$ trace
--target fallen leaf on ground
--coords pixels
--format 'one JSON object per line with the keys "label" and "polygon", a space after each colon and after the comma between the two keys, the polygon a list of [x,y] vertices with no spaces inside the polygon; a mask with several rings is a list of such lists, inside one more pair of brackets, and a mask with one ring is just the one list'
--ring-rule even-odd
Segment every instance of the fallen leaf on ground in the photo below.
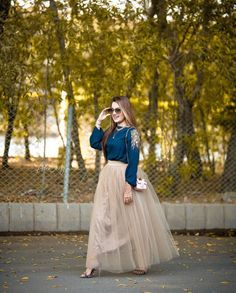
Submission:
{"label": "fallen leaf on ground", "polygon": [[129,285],[125,284],[119,284],[116,286],[121,287],[127,287]]}
{"label": "fallen leaf on ground", "polygon": [[214,246],[216,244],[208,243],[205,245],[210,246]]}
{"label": "fallen leaf on ground", "polygon": [[56,278],[57,278],[57,276],[49,275],[47,278],[47,280],[52,280]]}

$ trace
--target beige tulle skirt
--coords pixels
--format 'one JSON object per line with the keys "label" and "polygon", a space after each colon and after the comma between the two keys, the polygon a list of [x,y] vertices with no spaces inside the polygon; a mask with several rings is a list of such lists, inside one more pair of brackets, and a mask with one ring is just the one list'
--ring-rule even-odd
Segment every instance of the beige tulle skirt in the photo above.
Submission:
{"label": "beige tulle skirt", "polygon": [[175,257],[180,256],[172,235],[159,200],[154,190],[145,173],[139,167],[138,172],[138,176],[146,179],[148,183],[147,191],[134,191],[132,204],[124,204],[123,197],[125,182],[125,172],[127,165],[121,162],[115,161],[109,161],[100,173],[98,183],[95,194],[90,226],[87,255],[86,263],[86,267],[118,273],[130,271],[136,268],[147,269],[152,265],[168,261]]}

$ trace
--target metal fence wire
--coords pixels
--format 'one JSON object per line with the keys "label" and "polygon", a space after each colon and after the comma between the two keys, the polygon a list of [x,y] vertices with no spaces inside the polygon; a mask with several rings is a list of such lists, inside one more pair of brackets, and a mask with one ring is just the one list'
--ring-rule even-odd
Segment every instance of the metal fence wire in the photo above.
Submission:
{"label": "metal fence wire", "polygon": [[[115,1],[34,1],[17,0],[13,1],[1,1],[0,22],[0,202],[92,202],[100,170],[105,165],[103,155],[90,147],[89,138],[100,111],[110,105],[111,96],[128,95],[132,103],[141,136],[140,165],[148,175],[160,200],[164,202],[236,203],[236,109],[234,52],[235,46],[233,25],[235,6],[229,1],[201,1],[197,4],[193,1],[163,1],[160,5],[155,1],[121,1],[124,5],[115,5]],[[67,137],[68,126],[71,139]],[[102,129],[109,126],[106,121]]]}
{"label": "metal fence wire", "polygon": [[[157,108],[148,107],[146,102],[141,106],[139,99],[134,99],[134,106],[142,142],[140,152],[140,166],[144,169],[155,189],[158,197],[163,202],[198,202],[202,203],[220,202],[235,203],[236,185],[236,121],[232,118],[226,123],[218,123],[208,117],[200,107],[193,108],[190,116],[185,113],[180,112],[177,105],[171,101],[167,107],[166,102],[159,103]],[[1,131],[0,135],[1,151],[0,186],[0,202],[63,202],[63,195],[65,191],[65,184],[66,130],[68,119],[68,105],[61,103],[57,108],[56,113],[53,105],[47,105],[42,112],[32,111],[31,115],[35,118],[29,123],[21,124],[15,121],[14,129],[11,129],[11,115],[7,121],[1,112]],[[99,173],[105,162],[102,154],[89,146],[89,138],[96,120],[92,114],[86,116],[76,115],[79,108],[74,108],[71,133],[71,154],[69,160],[68,202],[91,202],[93,199]],[[135,107],[138,102],[140,107]]]}
{"label": "metal fence wire", "polygon": [[[105,162],[102,154],[89,147],[89,138],[100,111],[111,104],[111,96],[124,95],[130,97],[141,136],[140,165],[148,175],[160,200],[164,202],[219,202],[236,203],[236,147],[235,42],[233,26],[235,7],[231,1],[138,1],[119,1],[123,5],[116,5],[116,1],[42,1],[8,0],[0,2],[0,188],[0,202],[89,202],[93,201],[99,173]],[[105,130],[109,123],[105,121],[102,126]],[[70,128],[71,139],[66,136]]]}

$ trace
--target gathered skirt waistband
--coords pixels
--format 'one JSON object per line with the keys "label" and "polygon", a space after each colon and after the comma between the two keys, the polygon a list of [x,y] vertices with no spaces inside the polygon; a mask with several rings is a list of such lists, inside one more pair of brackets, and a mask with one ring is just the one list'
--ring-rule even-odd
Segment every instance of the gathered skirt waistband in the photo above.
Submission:
{"label": "gathered skirt waistband", "polygon": [[129,164],[120,161],[110,160],[109,159],[107,163],[108,165],[119,166],[125,166]]}

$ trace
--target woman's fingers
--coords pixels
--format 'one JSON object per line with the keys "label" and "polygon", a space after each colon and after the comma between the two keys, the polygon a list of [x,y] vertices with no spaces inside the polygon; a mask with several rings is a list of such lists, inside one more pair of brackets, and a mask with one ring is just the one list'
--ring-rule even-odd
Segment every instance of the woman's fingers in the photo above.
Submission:
{"label": "woman's fingers", "polygon": [[124,202],[125,204],[129,204],[133,201],[131,200],[125,200]]}
{"label": "woman's fingers", "polygon": [[124,195],[124,203],[127,204],[132,202],[133,200],[133,199],[132,195]]}
{"label": "woman's fingers", "polygon": [[101,120],[103,120],[108,116],[110,116],[110,113],[106,112],[110,107],[106,107],[108,108],[103,109],[99,116],[100,121]]}
{"label": "woman's fingers", "polygon": [[127,204],[131,203],[133,200],[133,196],[132,189],[131,185],[129,185],[126,181],[125,185],[124,196],[124,203]]}
{"label": "woman's fingers", "polygon": [[102,110],[105,111],[111,108],[112,107],[107,107]]}

